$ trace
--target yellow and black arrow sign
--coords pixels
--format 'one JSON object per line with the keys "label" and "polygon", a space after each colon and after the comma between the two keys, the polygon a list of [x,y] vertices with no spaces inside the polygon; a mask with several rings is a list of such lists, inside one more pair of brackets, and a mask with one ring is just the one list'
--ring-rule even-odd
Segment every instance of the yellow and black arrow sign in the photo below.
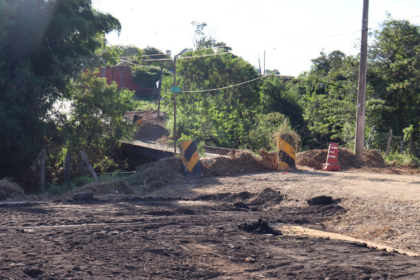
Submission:
{"label": "yellow and black arrow sign", "polygon": [[186,140],[188,141],[184,141],[179,144],[181,159],[184,166],[184,172],[185,176],[199,177],[202,176],[201,167],[201,165],[199,159],[199,155],[196,142],[195,140]]}
{"label": "yellow and black arrow sign", "polygon": [[289,168],[296,169],[295,159],[296,155],[296,148],[294,142],[295,142],[293,136],[292,136],[288,134],[281,134],[278,139],[278,153],[279,157],[280,169],[287,169]]}

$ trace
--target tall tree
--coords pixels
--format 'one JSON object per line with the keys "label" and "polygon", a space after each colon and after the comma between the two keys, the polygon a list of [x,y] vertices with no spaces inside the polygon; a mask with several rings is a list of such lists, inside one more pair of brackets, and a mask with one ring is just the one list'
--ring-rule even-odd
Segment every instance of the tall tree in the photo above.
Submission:
{"label": "tall tree", "polygon": [[408,127],[412,124],[416,130],[420,130],[420,27],[411,23],[406,20],[397,20],[389,18],[383,22],[380,30],[374,32],[373,36],[374,40],[369,49],[369,61],[370,63],[369,80],[374,89],[375,96],[385,101],[390,110],[381,112],[381,117],[386,123],[384,130],[391,128],[395,131],[393,132],[401,135],[404,128]]}
{"label": "tall tree", "polygon": [[101,13],[93,9],[91,0],[0,0],[0,117],[4,120],[0,124],[0,135],[4,136],[0,144],[0,177],[16,175],[34,159],[49,138],[48,133],[54,128],[53,105],[57,99],[69,94],[67,86],[76,72],[93,61],[98,61],[95,51],[102,46],[102,36],[112,31],[120,31],[121,27],[119,21],[110,15]]}

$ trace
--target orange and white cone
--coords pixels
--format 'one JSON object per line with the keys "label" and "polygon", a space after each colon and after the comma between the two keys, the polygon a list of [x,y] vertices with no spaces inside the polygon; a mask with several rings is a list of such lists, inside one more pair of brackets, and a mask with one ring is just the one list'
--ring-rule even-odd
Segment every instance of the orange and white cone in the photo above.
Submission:
{"label": "orange and white cone", "polygon": [[340,171],[340,165],[338,162],[338,158],[339,144],[337,143],[330,143],[329,146],[328,152],[327,161],[323,166],[322,170],[327,171]]}

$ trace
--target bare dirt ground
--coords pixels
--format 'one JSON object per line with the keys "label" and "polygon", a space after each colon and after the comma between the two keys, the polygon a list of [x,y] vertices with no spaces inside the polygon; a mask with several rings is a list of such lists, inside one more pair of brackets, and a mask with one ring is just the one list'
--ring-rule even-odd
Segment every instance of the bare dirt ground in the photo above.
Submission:
{"label": "bare dirt ground", "polygon": [[[389,247],[410,253],[420,253],[418,234],[420,203],[420,177],[411,175],[398,175],[348,172],[330,173],[306,170],[297,173],[272,172],[225,177],[191,179],[181,184],[171,184],[151,190],[148,198],[116,195],[98,196],[93,201],[79,202],[65,200],[52,202],[14,204],[10,202],[0,204],[0,279],[149,279],[420,279],[420,258],[397,253]],[[258,219],[268,221],[271,226],[283,232],[282,236],[242,231],[237,224]],[[342,200],[337,205],[308,205],[306,200],[320,195],[328,195]],[[388,250],[371,248],[365,243],[352,240],[344,241],[329,232],[333,232],[388,246]]]}
{"label": "bare dirt ground", "polygon": [[258,192],[267,187],[277,190],[288,197],[280,206],[285,207],[308,207],[307,200],[315,196],[326,195],[341,199],[340,205],[348,210],[346,214],[340,215],[333,219],[322,223],[324,230],[343,234],[396,248],[420,253],[419,229],[420,225],[420,176],[412,175],[379,174],[356,171],[336,172],[338,173],[314,171],[308,169],[301,172],[291,173],[274,172],[228,177],[207,178],[190,180],[187,188],[180,185],[169,186],[156,190],[151,194],[158,195],[191,197],[199,193],[242,192],[240,191]]}

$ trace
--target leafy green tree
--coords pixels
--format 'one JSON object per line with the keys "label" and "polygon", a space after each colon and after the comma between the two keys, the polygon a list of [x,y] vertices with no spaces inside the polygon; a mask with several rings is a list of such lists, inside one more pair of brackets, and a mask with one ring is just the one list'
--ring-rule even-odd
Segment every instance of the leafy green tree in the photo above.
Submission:
{"label": "leafy green tree", "polygon": [[217,42],[217,40],[208,33],[207,28],[208,27],[207,23],[203,22],[200,22],[194,21],[190,24],[195,27],[194,36],[193,41],[195,49],[199,49],[214,48],[224,49],[226,51],[230,51],[233,49],[225,44],[227,43],[221,42]]}
{"label": "leafy green tree", "polygon": [[[143,54],[142,60],[154,59],[152,60],[159,59],[172,59],[169,57],[160,50],[154,47],[148,46],[142,50]],[[164,60],[162,61],[141,61],[140,65],[149,65],[154,66],[161,67],[168,70],[174,70],[174,66],[173,61],[169,60]]]}
{"label": "leafy green tree", "polygon": [[118,140],[129,139],[133,136],[135,129],[130,120],[124,117],[127,111],[133,111],[134,103],[132,99],[134,92],[125,89],[119,90],[115,81],[110,85],[107,84],[105,79],[96,77],[93,72],[88,72],[80,77],[74,84],[69,86],[69,90],[71,99],[69,118],[64,118],[62,126],[66,141],[69,149],[89,150],[92,147],[104,154],[111,152]]}
{"label": "leafy green tree", "polygon": [[263,106],[263,112],[267,114],[275,112],[280,113],[289,118],[291,122],[292,127],[298,128],[302,128],[305,124],[304,125],[303,113],[302,109],[299,104],[300,97],[302,96],[291,89],[294,87],[294,81],[288,82],[278,77],[271,76],[265,79],[264,78],[261,88],[261,94]]}
{"label": "leafy green tree", "polygon": [[387,130],[391,128],[395,131],[393,132],[402,135],[403,129],[413,124],[415,130],[419,131],[420,113],[420,46],[420,27],[411,23],[406,20],[397,20],[389,18],[382,23],[381,29],[373,33],[373,42],[369,49],[369,81],[373,88],[375,97],[383,100],[390,109],[380,112],[380,116],[384,121],[383,129]]}
{"label": "leafy green tree", "polygon": [[33,160],[55,131],[55,120],[53,104],[59,98],[68,96],[67,86],[74,76],[82,67],[99,61],[99,57],[95,55],[95,51],[102,46],[101,36],[112,31],[119,31],[121,27],[119,21],[110,15],[101,13],[93,9],[90,0],[0,0],[0,116],[8,121],[0,122],[0,134],[5,137],[0,143],[0,152],[3,158],[0,162],[0,177],[16,175]]}
{"label": "leafy green tree", "polygon": [[[177,131],[179,135],[184,134],[199,141],[204,141],[208,144],[212,144],[224,147],[231,147],[239,137],[244,135],[253,123],[253,119],[261,109],[259,89],[259,83],[255,82],[237,87],[207,92],[192,92],[177,94]],[[231,54],[185,59],[179,59],[177,63],[178,83],[183,91],[192,91],[213,89],[241,83],[259,77],[252,65],[241,58]],[[173,103],[173,95],[169,92],[172,82],[168,77],[163,84],[164,97],[171,114]],[[215,52],[211,49],[186,52],[185,56],[211,54]],[[167,126],[172,132],[172,118]]]}
{"label": "leafy green tree", "polygon": [[[298,91],[303,93],[299,103],[303,109],[303,115],[312,140],[308,144],[313,147],[317,147],[320,143],[324,147],[329,141],[337,141],[343,143],[347,143],[350,147],[353,142],[355,129],[358,77],[358,67],[359,61],[358,57],[348,56],[339,51],[334,51],[329,54],[321,53],[321,56],[312,60],[313,64],[310,71],[303,73],[299,78],[300,84],[296,85]],[[372,87],[368,84],[367,89],[366,116],[366,127],[368,130],[366,135],[373,133],[381,129],[383,123],[377,114],[388,109],[382,99],[376,98]]]}
{"label": "leafy green tree", "polygon": [[[155,67],[133,66],[135,67],[131,67],[132,75],[134,78],[135,82],[140,84],[145,87],[154,87],[156,86],[156,82],[159,81],[160,77],[160,68],[156,67]],[[162,75],[164,77],[168,77],[173,75],[167,70],[163,68]]]}

